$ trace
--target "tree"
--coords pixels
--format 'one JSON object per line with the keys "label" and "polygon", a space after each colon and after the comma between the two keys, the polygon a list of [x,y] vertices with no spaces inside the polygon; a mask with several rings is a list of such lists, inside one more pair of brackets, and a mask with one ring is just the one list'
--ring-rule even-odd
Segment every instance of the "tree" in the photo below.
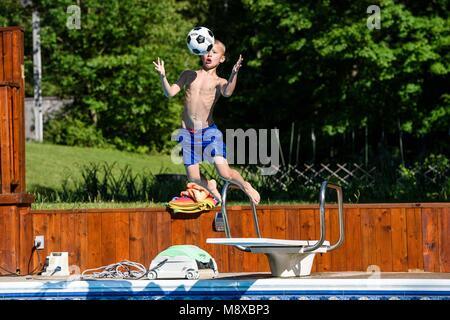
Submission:
{"label": "tree", "polygon": [[[380,2],[381,16],[381,30],[367,28],[367,6],[374,4],[368,1],[342,2],[338,5],[331,1],[309,1],[295,2],[276,0],[243,0],[239,3],[233,2],[233,14],[229,14],[226,21],[218,16],[209,16],[223,31],[231,29],[231,54],[236,54],[242,50],[247,62],[240,75],[240,87],[235,98],[223,104],[227,110],[223,120],[231,125],[255,125],[269,127],[277,126],[284,129],[284,141],[288,140],[292,121],[297,121],[304,130],[319,128],[322,136],[319,144],[322,150],[321,158],[326,157],[324,151],[334,144],[333,137],[369,126],[369,142],[373,147],[393,145],[388,139],[404,132],[410,138],[408,148],[418,154],[424,145],[431,151],[443,152],[450,149],[448,138],[440,144],[424,144],[424,139],[447,138],[450,120],[449,89],[446,83],[450,83],[450,22],[448,14],[448,0],[421,3],[409,1],[400,3],[389,0]],[[225,119],[229,112],[245,121],[236,123],[235,118]],[[223,1],[214,1],[213,5],[217,8],[223,6]],[[341,157],[347,155],[349,150],[342,146]]]}
{"label": "tree", "polygon": [[[170,140],[170,133],[178,126],[181,107],[180,99],[167,100],[162,93],[157,75],[153,69],[152,61],[160,55],[166,62],[168,76],[173,82],[182,70],[197,64],[196,58],[188,53],[185,43],[185,36],[195,23],[194,19],[187,19],[180,13],[188,10],[189,3],[185,2],[157,0],[110,1],[90,0],[78,2],[80,10],[80,28],[68,28],[67,23],[74,14],[67,9],[75,3],[71,0],[36,0],[41,16],[41,39],[43,62],[43,94],[74,98],[74,103],[64,116],[68,119],[81,120],[85,129],[96,132],[108,142],[122,149],[147,151],[164,149]],[[8,8],[16,10],[11,1]],[[75,122],[67,120],[67,126]],[[29,51],[26,59],[30,59]]]}

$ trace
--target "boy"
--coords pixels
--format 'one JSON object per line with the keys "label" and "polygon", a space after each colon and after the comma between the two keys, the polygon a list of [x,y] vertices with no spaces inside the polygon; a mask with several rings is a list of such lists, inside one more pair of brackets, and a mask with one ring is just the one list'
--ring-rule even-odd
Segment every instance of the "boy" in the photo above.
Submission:
{"label": "boy", "polygon": [[225,45],[217,39],[209,53],[201,57],[203,65],[200,70],[184,70],[175,84],[171,85],[166,78],[164,63],[158,56],[157,62],[153,61],[156,70],[159,74],[164,93],[169,98],[175,96],[181,89],[185,88],[185,99],[181,125],[182,137],[183,160],[189,181],[197,183],[205,188],[220,202],[222,197],[217,189],[217,184],[215,180],[206,180],[200,173],[199,163],[208,156],[203,156],[206,150],[212,151],[210,155],[219,174],[222,178],[238,185],[250,198],[257,205],[260,201],[260,195],[250,184],[243,179],[239,172],[229,167],[226,158],[226,150],[222,139],[222,135],[214,123],[212,117],[214,106],[220,96],[230,97],[235,89],[237,79],[237,75],[243,60],[241,55],[233,68],[229,79],[220,78],[216,72],[217,67],[225,61]]}

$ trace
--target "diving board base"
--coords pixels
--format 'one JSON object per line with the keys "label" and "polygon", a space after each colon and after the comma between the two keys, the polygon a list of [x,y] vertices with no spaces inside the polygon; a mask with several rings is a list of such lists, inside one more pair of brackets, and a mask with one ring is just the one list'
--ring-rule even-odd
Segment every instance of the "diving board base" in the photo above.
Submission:
{"label": "diving board base", "polygon": [[276,277],[293,277],[310,276],[312,267],[314,261],[315,253],[326,253],[329,246],[329,241],[324,241],[321,247],[311,252],[303,252],[306,247],[313,245],[318,241],[304,240],[287,240],[263,238],[208,238],[207,243],[215,244],[231,245],[252,253],[262,253],[267,255],[272,275]]}
{"label": "diving board base", "polygon": [[265,254],[268,258],[271,271],[272,275],[276,277],[293,277],[308,276],[310,275],[315,255],[314,253],[277,253],[273,252],[271,253],[267,253]]}

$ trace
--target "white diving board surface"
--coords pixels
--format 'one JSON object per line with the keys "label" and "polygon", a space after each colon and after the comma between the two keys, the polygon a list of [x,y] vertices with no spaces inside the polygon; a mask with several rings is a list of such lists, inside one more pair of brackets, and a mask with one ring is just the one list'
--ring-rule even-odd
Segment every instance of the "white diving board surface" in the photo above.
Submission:
{"label": "white diving board surface", "polygon": [[[206,242],[212,244],[220,244],[225,245],[240,246],[245,247],[251,249],[275,248],[279,249],[286,248],[290,248],[297,252],[302,252],[302,249],[306,247],[315,245],[319,240],[286,240],[282,239],[262,238],[208,238]],[[326,252],[327,247],[330,245],[329,241],[324,241],[321,247],[313,252]]]}
{"label": "white diving board surface", "polygon": [[319,240],[289,240],[266,238],[208,238],[205,242],[212,244],[228,245],[237,247],[253,253],[263,253],[268,257],[272,275],[279,277],[293,277],[310,275],[311,270],[315,255],[315,253],[326,253],[330,245],[329,241],[324,241],[320,247],[311,252],[304,252],[305,248],[310,247],[316,244]]}

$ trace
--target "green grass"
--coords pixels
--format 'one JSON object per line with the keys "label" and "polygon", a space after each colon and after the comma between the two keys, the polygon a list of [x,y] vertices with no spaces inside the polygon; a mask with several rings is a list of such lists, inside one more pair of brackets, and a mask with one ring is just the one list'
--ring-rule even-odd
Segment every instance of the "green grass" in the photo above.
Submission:
{"label": "green grass", "polygon": [[80,202],[72,203],[66,203],[32,203],[32,209],[37,210],[52,210],[61,209],[65,210],[84,209],[101,209],[128,208],[147,208],[162,207],[166,205],[164,203],[142,202],[98,202],[84,203]]}
{"label": "green grass", "polygon": [[149,172],[156,174],[163,171],[166,173],[185,173],[183,165],[177,165],[172,162],[169,155],[144,155],[110,149],[106,149],[75,147],[27,142],[26,145],[26,179],[27,191],[31,192],[37,188],[50,188],[60,190],[62,181],[65,176],[70,176],[74,179],[81,178],[80,166],[87,165],[91,162],[99,163],[105,161],[111,164],[116,163],[115,169],[119,172],[119,169],[129,165],[133,173],[140,173]]}
{"label": "green grass", "polygon": [[[61,209],[65,210],[82,209],[102,209],[109,208],[107,209],[118,208],[147,208],[164,207],[166,203],[160,202],[161,203],[153,202],[92,202],[88,203],[80,202],[74,203],[32,203],[32,209],[37,210],[52,210]],[[310,204],[312,203],[297,201],[263,201],[258,205],[291,205]],[[245,206],[250,204],[249,202],[241,201],[229,201],[226,206],[240,205]]]}
{"label": "green grass", "polygon": [[[172,162],[169,155],[145,155],[109,149],[87,148],[35,143],[29,142],[26,146],[26,177],[27,191],[35,194],[41,190],[46,189],[61,190],[64,178],[69,176],[74,180],[82,180],[80,166],[87,165],[91,163],[116,163],[114,169],[120,176],[120,169],[128,165],[134,174],[142,174],[148,172],[154,174],[163,173],[175,173],[186,174],[183,165],[177,165]],[[42,200],[32,204],[32,209],[67,209],[136,208],[143,208],[164,206],[165,202],[110,202],[100,201],[87,203],[83,202],[68,203],[63,201],[54,203]],[[274,204],[300,204],[306,202],[296,201],[269,201],[262,199],[261,205]],[[228,205],[248,205],[249,201],[229,201]],[[178,190],[172,194],[178,194]]]}

